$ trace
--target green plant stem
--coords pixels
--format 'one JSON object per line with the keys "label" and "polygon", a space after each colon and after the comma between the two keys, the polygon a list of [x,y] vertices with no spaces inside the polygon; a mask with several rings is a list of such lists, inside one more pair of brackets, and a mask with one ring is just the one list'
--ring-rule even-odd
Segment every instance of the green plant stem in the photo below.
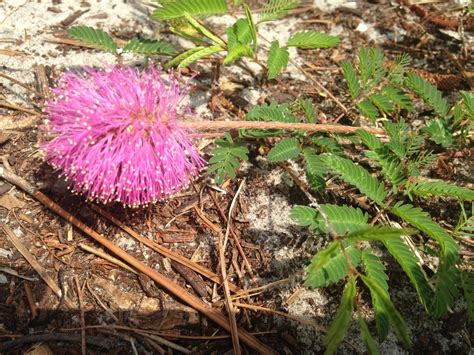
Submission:
{"label": "green plant stem", "polygon": [[383,129],[373,128],[364,128],[335,124],[322,124],[300,123],[275,122],[259,121],[184,121],[186,122],[180,122],[180,126],[194,130],[220,130],[243,129],[272,129],[295,130],[300,130],[312,132],[317,132],[352,133],[359,129],[362,129],[374,134],[383,135],[387,135]]}

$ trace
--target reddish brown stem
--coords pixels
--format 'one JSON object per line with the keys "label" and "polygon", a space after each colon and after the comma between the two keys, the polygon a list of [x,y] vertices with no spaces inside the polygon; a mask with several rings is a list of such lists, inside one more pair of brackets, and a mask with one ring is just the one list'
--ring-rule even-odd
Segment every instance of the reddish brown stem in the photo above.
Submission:
{"label": "reddish brown stem", "polygon": [[316,132],[321,131],[339,133],[350,133],[360,129],[367,131],[374,134],[385,135],[385,131],[377,128],[364,128],[335,124],[322,124],[300,123],[274,122],[252,121],[187,121],[179,123],[181,126],[195,130],[219,130],[242,129],[272,129],[295,130],[300,130]]}

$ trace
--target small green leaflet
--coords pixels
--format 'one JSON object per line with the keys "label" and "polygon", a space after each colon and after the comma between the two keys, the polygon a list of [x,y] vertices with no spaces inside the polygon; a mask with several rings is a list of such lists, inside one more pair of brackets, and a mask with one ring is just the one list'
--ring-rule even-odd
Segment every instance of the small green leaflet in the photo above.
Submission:
{"label": "small green leaflet", "polygon": [[253,19],[252,13],[250,9],[247,4],[244,1],[242,5],[248,22],[248,23],[250,31],[252,36],[253,46],[253,52],[256,53],[257,51],[257,28]]}
{"label": "small green leaflet", "polygon": [[373,120],[377,119],[379,116],[379,112],[378,110],[369,99],[365,99],[361,101],[356,105],[359,110],[360,110],[362,114],[369,118]]}
{"label": "small green leaflet", "polygon": [[473,119],[474,121],[474,95],[472,92],[462,91],[462,90],[459,92],[463,100],[464,105],[472,121]]}
{"label": "small green leaflet", "polygon": [[216,174],[215,178],[216,184],[220,185],[226,176],[232,178],[236,178],[235,170],[240,169],[240,164],[239,160],[248,160],[248,154],[249,152],[246,146],[242,143],[238,142],[234,142],[229,133],[226,132],[225,139],[219,139],[215,141],[216,146],[212,151],[213,156],[209,161],[210,166],[207,171],[210,174],[214,173]]}
{"label": "small green leaflet", "polygon": [[[245,117],[246,120],[251,121],[281,122],[296,122],[296,118],[288,108],[288,104],[278,104],[274,102],[268,105],[267,104],[257,105],[253,106],[248,112]],[[282,130],[271,130],[249,129],[241,129],[239,132],[239,136],[249,138],[260,138],[273,136],[277,136]]]}
{"label": "small green leaflet", "polygon": [[150,40],[140,39],[134,38],[125,44],[123,48],[123,52],[130,52],[140,54],[150,55],[157,54],[162,54],[173,55],[176,51],[174,47],[169,43],[156,40]]}
{"label": "small green leaflet", "polygon": [[420,180],[410,184],[407,188],[409,192],[422,197],[433,196],[439,196],[450,197],[465,201],[474,201],[474,190],[465,187],[461,187],[443,180],[431,179],[420,179]]}
{"label": "small green leaflet", "polygon": [[369,350],[369,354],[374,355],[378,355],[380,354],[378,350],[374,340],[371,335],[366,322],[363,317],[359,312],[358,314],[358,320],[361,337],[366,345],[368,350]]}
{"label": "small green leaflet", "polygon": [[287,47],[296,47],[308,49],[325,48],[332,47],[340,43],[339,38],[319,32],[313,31],[302,31],[294,34],[290,37],[287,43]]}
{"label": "small green leaflet", "polygon": [[274,40],[272,43],[268,55],[267,63],[268,73],[268,78],[269,80],[273,79],[279,75],[282,70],[287,67],[289,56],[288,49],[280,47],[278,41]]}
{"label": "small green leaflet", "polygon": [[226,0],[194,0],[190,1],[176,0],[168,0],[166,1],[159,1],[161,6],[153,12],[153,18],[161,20],[170,20],[183,17],[186,12],[192,16],[200,17],[223,14],[228,12],[228,9]]}
{"label": "small green leaflet", "polygon": [[425,274],[419,265],[415,255],[409,247],[405,244],[401,238],[394,238],[392,239],[388,239],[384,241],[384,245],[390,253],[398,262],[411,281],[417,292],[421,302],[427,310],[433,295]]}
{"label": "small green leaflet", "polygon": [[343,339],[347,328],[351,319],[356,293],[356,285],[354,277],[350,276],[344,290],[339,308],[333,321],[324,339],[324,344],[327,346],[325,354],[334,354],[337,348]]}
{"label": "small green leaflet", "polygon": [[[367,228],[368,218],[368,214],[363,212],[359,208],[343,205],[342,206],[331,204],[323,204],[319,206],[327,218],[329,222],[339,236],[343,236]],[[315,209],[303,206],[296,206],[290,213],[290,217],[294,219],[299,224],[303,226],[308,226],[312,230],[317,230],[325,233],[329,233],[329,229],[325,224],[324,220]]]}
{"label": "small green leaflet", "polygon": [[340,176],[345,181],[352,185],[356,186],[359,190],[378,204],[382,205],[386,195],[384,184],[379,181],[375,177],[371,176],[367,170],[347,159],[331,154],[326,153],[321,155],[322,160],[326,164],[327,168]]}
{"label": "small green leaflet", "polygon": [[181,53],[166,63],[165,68],[170,68],[181,62],[185,59],[194,54],[206,48],[207,47],[202,46],[199,46],[192,48]]}
{"label": "small green leaflet", "polygon": [[384,307],[386,315],[392,325],[395,332],[397,336],[407,347],[411,347],[411,340],[409,335],[408,328],[404,320],[400,314],[397,310],[385,291],[376,283],[369,278],[361,274],[360,277],[364,283],[375,296],[380,300],[380,304]]}
{"label": "small green leaflet", "polygon": [[448,123],[445,119],[441,118],[433,118],[427,122],[423,130],[428,133],[429,139],[442,146],[446,148],[453,146],[454,140],[453,133],[450,128]]}
{"label": "small green leaflet", "polygon": [[185,58],[179,63],[178,68],[181,68],[186,67],[195,61],[196,61],[211,54],[217,53],[224,50],[223,49],[220,45],[215,45],[213,46],[205,47],[193,53]]}
{"label": "small green leaflet", "polygon": [[444,118],[448,115],[449,109],[448,103],[446,99],[442,97],[441,92],[434,86],[424,79],[417,75],[412,73],[408,73],[406,80],[406,84],[430,106],[433,108],[436,113],[440,118]]}
{"label": "small green leaflet", "polygon": [[[340,245],[330,253],[328,258],[326,253],[323,253],[322,260],[319,254],[323,251],[318,252],[313,258],[310,265],[306,268],[307,274],[305,282],[305,286],[316,288],[325,287],[335,283],[346,277],[349,271],[349,267],[345,255],[342,253]],[[349,258],[352,267],[357,267],[360,261],[361,255],[361,251],[353,246],[348,246],[345,250]]]}
{"label": "small green leaflet", "polygon": [[359,78],[350,62],[346,60],[344,60],[340,63],[341,69],[342,67],[344,77],[346,81],[348,88],[352,98],[353,99],[355,100],[360,94],[361,86],[360,88]]}
{"label": "small green leaflet", "polygon": [[303,113],[308,123],[316,123],[316,114],[313,102],[311,99],[303,99],[299,97],[298,97],[296,101],[296,103],[299,107]]}
{"label": "small green leaflet", "polygon": [[291,219],[293,219],[298,225],[303,226],[307,226],[311,230],[319,230],[321,227],[321,220],[318,219],[318,212],[314,209],[309,207],[303,206],[297,206],[292,208],[289,215]]}
{"label": "small green leaflet", "polygon": [[115,54],[117,53],[117,45],[109,35],[105,32],[101,30],[86,26],[75,26],[68,29],[68,35],[76,39],[88,44],[109,52]]}
{"label": "small green leaflet", "polygon": [[[367,277],[380,286],[381,291],[385,293],[387,298],[389,298],[387,281],[388,277],[385,271],[385,267],[377,256],[372,253],[370,249],[365,249],[362,253],[362,263]],[[380,342],[384,341],[388,334],[389,330],[389,321],[385,312],[384,304],[380,300],[376,293],[371,293],[372,303],[375,313],[376,326],[379,339]]]}
{"label": "small green leaflet", "polygon": [[377,240],[382,242],[388,239],[395,238],[399,238],[404,235],[409,235],[416,234],[418,230],[412,229],[403,229],[397,228],[381,225],[375,226],[367,226],[366,228],[352,233],[347,236],[348,239],[362,240],[371,241]]}
{"label": "small green leaflet", "polygon": [[223,62],[224,65],[227,65],[244,56],[248,57],[252,57],[254,54],[252,48],[250,47],[250,43],[252,40],[252,36],[247,19],[240,19],[235,22],[233,26],[226,28],[227,40],[227,55]]}
{"label": "small green leaflet", "polygon": [[399,202],[394,205],[390,211],[403,219],[438,242],[440,245],[443,253],[441,262],[445,263],[449,266],[455,264],[459,257],[459,247],[452,237],[437,223],[432,220],[431,216],[420,208],[407,204]]}
{"label": "small green leaflet", "polygon": [[183,15],[190,25],[195,28],[198,32],[209,39],[216,44],[221,46],[225,46],[225,44],[219,37],[215,35],[202,25],[192,16],[186,12],[184,12]]}
{"label": "small green leaflet", "polygon": [[308,148],[304,148],[303,153],[304,159],[306,166],[306,175],[310,188],[315,191],[322,191],[325,187],[325,181],[326,169],[324,164],[320,158],[315,153],[312,149]]}
{"label": "small green leaflet", "polygon": [[267,157],[270,162],[277,162],[286,161],[293,158],[297,157],[301,151],[300,142],[295,138],[285,138],[277,143],[269,152]]}
{"label": "small green leaflet", "polygon": [[285,16],[289,10],[296,8],[300,2],[299,0],[268,0],[263,6],[258,17],[258,23],[276,20]]}

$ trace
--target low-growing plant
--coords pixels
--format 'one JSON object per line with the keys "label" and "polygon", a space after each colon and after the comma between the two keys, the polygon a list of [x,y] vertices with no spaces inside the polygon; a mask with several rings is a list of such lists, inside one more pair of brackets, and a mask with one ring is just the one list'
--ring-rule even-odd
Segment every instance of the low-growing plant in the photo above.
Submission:
{"label": "low-growing plant", "polygon": [[[285,16],[289,10],[293,9],[299,5],[299,0],[268,0],[263,6],[258,15],[252,13],[248,5],[243,1],[234,2],[235,7],[241,7],[245,14],[245,18],[239,18],[230,26],[225,29],[225,38],[201,22],[198,18],[229,13],[228,5],[226,0],[196,0],[190,1],[172,0],[158,1],[160,7],[154,11],[153,18],[169,23],[171,32],[194,43],[194,47],[179,53],[166,63],[167,68],[175,66],[179,68],[185,67],[200,59],[214,55],[219,55],[218,59],[225,65],[231,64],[243,57],[251,58],[260,63],[257,56],[259,48],[258,32],[259,26],[263,23],[276,20]],[[308,49],[327,48],[337,45],[340,41],[337,37],[315,31],[301,31],[292,34],[286,43],[282,45],[276,40],[272,42],[268,51],[265,66],[268,79],[274,79],[287,67],[289,59],[289,47]],[[68,34],[74,38],[85,42],[100,49],[108,51],[114,54],[125,52],[130,52],[147,55],[154,55],[161,54],[172,55],[176,53],[173,47],[166,42],[155,40],[134,39],[125,44],[118,52],[118,44],[104,31],[84,26],[77,26],[69,29]]]}
{"label": "low-growing plant", "polygon": [[[267,157],[270,162],[282,162],[292,159],[303,162],[309,187],[316,193],[324,191],[327,175],[333,176],[351,187],[355,187],[366,200],[367,210],[349,205],[317,204],[292,208],[291,216],[297,223],[320,235],[329,235],[333,239],[326,247],[316,253],[306,271],[306,286],[314,288],[324,287],[343,281],[345,285],[339,309],[324,341],[329,353],[333,353],[342,340],[353,313],[357,313],[361,334],[371,353],[377,352],[366,322],[360,314],[360,303],[355,296],[368,288],[375,316],[376,331],[380,342],[386,338],[391,327],[400,340],[408,347],[412,344],[407,326],[391,299],[386,264],[380,256],[385,249],[405,272],[425,310],[435,317],[443,317],[450,309],[459,295],[463,293],[469,316],[473,320],[474,294],[474,276],[460,261],[456,239],[460,234],[472,236],[473,222],[464,209],[464,202],[474,201],[474,191],[446,181],[423,177],[422,171],[430,166],[436,158],[428,149],[426,138],[447,148],[466,145],[474,119],[474,94],[463,91],[459,92],[460,100],[452,108],[438,89],[419,76],[408,72],[409,57],[404,54],[388,65],[379,49],[360,49],[356,66],[345,60],[341,65],[350,95],[359,114],[374,121],[381,120],[387,136],[382,138],[361,128],[351,135],[308,134],[299,130],[288,134],[278,130],[239,130],[239,138],[229,143],[229,149],[223,146],[215,147],[208,172],[217,172],[219,183],[238,163],[226,160],[226,148],[229,152],[238,146],[243,155],[242,141],[253,139],[264,139],[271,136],[281,138],[269,151]],[[255,106],[244,116],[248,120],[286,122],[315,122],[314,110],[310,101],[298,99],[293,105],[272,103]],[[449,231],[433,220],[432,216],[422,208],[423,201],[433,197],[446,199],[461,206],[463,213],[455,230]],[[412,129],[402,116],[413,111],[415,95],[434,112],[425,127],[419,131]],[[363,158],[348,158],[339,141],[344,138],[365,152]],[[437,266],[429,276],[423,267],[420,254],[437,259]]]}
{"label": "low-growing plant", "polygon": [[[235,1],[233,6],[242,8],[246,17],[237,19],[234,24],[225,29],[226,41],[196,18],[222,14],[230,12],[226,0],[198,0],[190,1],[168,0],[166,1],[158,1],[161,7],[153,12],[153,17],[163,21],[170,21],[172,25],[171,30],[175,33],[196,43],[196,47],[189,49],[178,55],[167,63],[168,67],[174,66],[185,67],[197,60],[207,56],[226,52],[225,56],[222,61],[224,65],[228,65],[243,57],[248,57],[258,61],[257,54],[259,47],[258,31],[260,24],[276,20],[285,16],[289,10],[293,9],[299,5],[299,0],[268,0],[263,6],[258,15],[252,13],[249,6],[243,1]],[[305,49],[328,48],[336,45],[340,42],[337,37],[314,31],[302,31],[291,34],[286,44],[282,45],[276,40],[271,43],[267,56],[266,66],[268,79],[275,79],[288,64],[289,56],[288,47],[295,47]]]}

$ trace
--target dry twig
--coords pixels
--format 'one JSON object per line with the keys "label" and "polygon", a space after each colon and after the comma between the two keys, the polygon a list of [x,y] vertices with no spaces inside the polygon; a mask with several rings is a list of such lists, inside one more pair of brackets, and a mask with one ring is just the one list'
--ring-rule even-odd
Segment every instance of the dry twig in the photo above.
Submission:
{"label": "dry twig", "polygon": [[79,303],[80,314],[81,328],[81,351],[82,355],[86,355],[87,351],[86,345],[85,322],[84,313],[83,296],[83,292],[80,286],[79,281],[77,275],[74,278],[75,284],[76,286]]}
{"label": "dry twig", "polygon": [[[205,303],[171,280],[150,267],[144,264],[115,245],[109,240],[88,226],[66,211],[41,192],[37,190],[25,180],[10,171],[6,170],[4,166],[0,166],[0,177],[13,184],[21,188],[54,212],[85,233],[106,248],[140,271],[148,276],[160,285],[185,303],[203,314],[227,331],[231,330],[228,319],[220,312],[216,309],[210,307]],[[273,350],[245,331],[241,330],[239,333],[239,338],[250,347],[256,351],[263,354],[274,354]]]}
{"label": "dry twig", "polygon": [[[1,223],[0,225],[7,236],[12,243],[44,281],[51,289],[57,296],[60,300],[63,296],[60,289],[56,283],[49,275],[46,271],[38,262],[28,249],[22,242],[7,225]],[[74,304],[64,295],[64,301],[65,305],[69,308],[74,308]],[[2,171],[4,168],[0,166],[0,176],[4,177],[3,176]]]}

